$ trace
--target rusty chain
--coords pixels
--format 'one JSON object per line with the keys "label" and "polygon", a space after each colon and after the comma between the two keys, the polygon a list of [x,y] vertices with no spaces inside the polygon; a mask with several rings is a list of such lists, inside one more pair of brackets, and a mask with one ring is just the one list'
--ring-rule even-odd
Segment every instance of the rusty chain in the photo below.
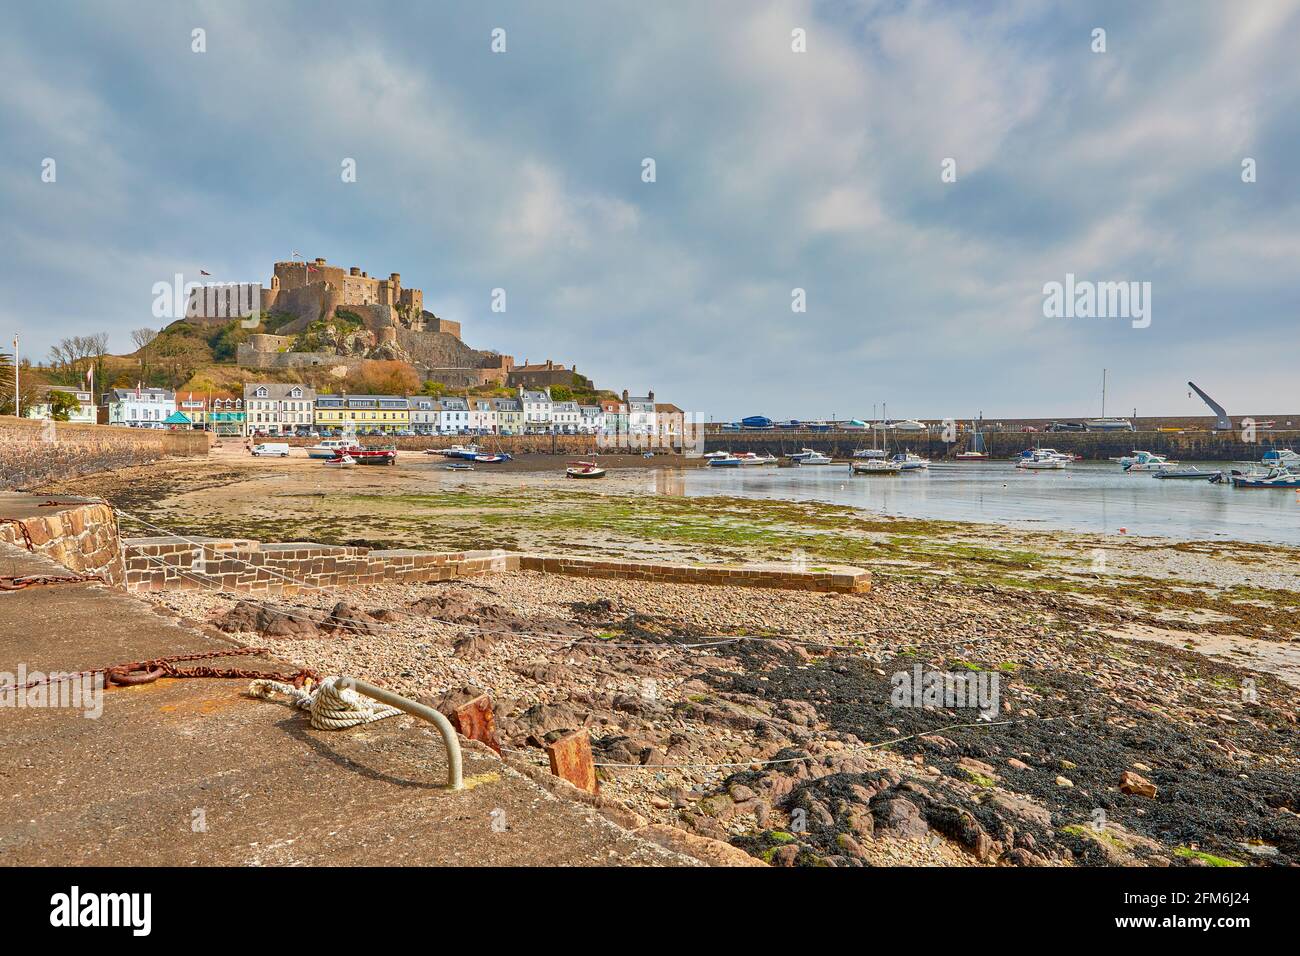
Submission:
{"label": "rusty chain", "polygon": [[47,586],[65,584],[75,584],[95,582],[107,583],[102,575],[75,575],[67,576],[31,575],[29,576],[0,576],[0,591],[15,591],[35,586]]}
{"label": "rusty chain", "polygon": [[26,547],[29,552],[35,553],[36,549],[29,532],[25,524],[21,519],[7,517],[0,518],[0,522],[6,522],[15,526],[22,537]]}
{"label": "rusty chain", "polygon": [[240,648],[149,659],[113,665],[66,674],[52,675],[23,685],[0,688],[0,694],[100,673],[104,675],[106,685],[135,686],[152,683],[161,677],[184,678],[196,678],[267,679],[302,687],[308,679],[317,684],[322,679],[318,672],[305,668],[292,673],[262,671],[244,668],[217,668],[206,666],[180,668],[173,665],[179,663],[237,656],[248,656],[269,653],[268,648]]}

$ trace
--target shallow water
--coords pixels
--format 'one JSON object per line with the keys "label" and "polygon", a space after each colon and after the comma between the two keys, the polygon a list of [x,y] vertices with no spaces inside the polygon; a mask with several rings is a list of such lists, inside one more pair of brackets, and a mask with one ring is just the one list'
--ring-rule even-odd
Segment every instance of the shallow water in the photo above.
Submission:
{"label": "shallow water", "polygon": [[[1300,494],[1293,490],[1241,490],[1200,480],[1156,480],[1151,473],[1129,474],[1111,462],[1080,462],[1062,471],[1022,471],[1008,460],[963,464],[933,464],[928,472],[908,472],[892,477],[851,475],[848,464],[790,468],[692,469],[682,472],[670,491],[689,496],[727,495],[794,500],[818,500],[902,516],[1031,526],[1080,531],[1160,536],[1181,540],[1232,540],[1300,545]],[[1202,470],[1220,470],[1223,464],[1200,463]]]}

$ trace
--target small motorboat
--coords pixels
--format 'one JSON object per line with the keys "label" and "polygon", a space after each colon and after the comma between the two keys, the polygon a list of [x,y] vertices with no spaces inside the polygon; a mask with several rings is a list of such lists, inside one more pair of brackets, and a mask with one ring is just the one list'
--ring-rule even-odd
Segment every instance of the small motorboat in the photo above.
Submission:
{"label": "small motorboat", "polygon": [[594,462],[584,461],[570,462],[566,470],[566,477],[578,479],[601,478],[606,475],[606,470]]}
{"label": "small motorboat", "polygon": [[470,471],[474,470],[473,464],[463,461],[449,462],[443,466],[445,470],[458,471]]}
{"label": "small motorboat", "polygon": [[720,457],[715,456],[708,459],[708,466],[712,468],[739,468],[742,463],[741,457],[728,454]]}
{"label": "small motorboat", "polygon": [[345,452],[322,462],[326,467],[339,468],[350,468],[357,466],[357,460],[350,454]]}
{"label": "small motorboat", "polygon": [[874,459],[856,460],[851,463],[851,473],[867,475],[899,475],[903,470],[902,464],[896,461],[876,458]]}
{"label": "small motorboat", "polygon": [[341,453],[347,453],[355,450],[359,447],[354,439],[348,438],[326,439],[316,445],[310,446],[306,449],[309,457],[313,459],[322,459],[327,460],[335,458]]}
{"label": "small motorboat", "polygon": [[1171,461],[1164,456],[1147,452],[1139,452],[1137,460],[1123,466],[1124,471],[1128,473],[1159,472],[1173,470],[1177,462]]}
{"label": "small motorboat", "polygon": [[459,444],[455,444],[445,449],[431,449],[426,453],[439,455],[449,458],[454,458],[466,460],[474,460],[480,453],[477,445],[473,444],[463,446]]}
{"label": "small motorboat", "polygon": [[479,463],[490,463],[494,464],[512,460],[512,456],[506,453],[500,453],[496,454],[478,454],[473,457],[473,461]]}
{"label": "small motorboat", "polygon": [[1153,477],[1157,479],[1176,479],[1213,481],[1222,479],[1222,471],[1204,471],[1194,466],[1183,469],[1170,469],[1154,472]]}
{"label": "small motorboat", "polygon": [[808,457],[819,453],[809,448],[804,448],[800,451],[786,456],[791,462],[798,464]]}
{"label": "small motorboat", "polygon": [[891,460],[899,464],[902,471],[927,470],[930,465],[930,461],[909,451],[897,454],[896,453]]}
{"label": "small motorboat", "polygon": [[1234,487],[1251,489],[1266,488],[1300,489],[1300,474],[1292,472],[1285,468],[1272,468],[1266,473],[1233,474],[1231,480]]}
{"label": "small motorboat", "polygon": [[956,461],[989,461],[989,453],[981,451],[965,450],[957,453],[954,457]]}
{"label": "small motorboat", "polygon": [[801,466],[810,465],[829,465],[833,463],[832,458],[819,452],[811,451],[811,454],[803,455],[796,459],[796,463]]}
{"label": "small motorboat", "polygon": [[778,464],[779,460],[776,456],[770,455],[761,455],[751,452],[743,452],[736,456],[739,460],[742,467],[747,466],[758,466]]}
{"label": "small motorboat", "polygon": [[1016,463],[1016,468],[1024,470],[1062,470],[1073,460],[1051,448],[1030,449],[1023,453]]}

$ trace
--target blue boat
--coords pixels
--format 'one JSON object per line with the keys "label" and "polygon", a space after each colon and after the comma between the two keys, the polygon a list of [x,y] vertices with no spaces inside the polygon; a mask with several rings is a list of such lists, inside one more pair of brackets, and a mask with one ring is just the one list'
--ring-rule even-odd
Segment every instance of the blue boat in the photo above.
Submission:
{"label": "blue boat", "polygon": [[1269,488],[1300,489],[1300,473],[1293,473],[1284,468],[1275,468],[1264,474],[1233,474],[1232,479],[1233,486],[1239,488]]}
{"label": "blue boat", "polygon": [[744,430],[766,430],[773,429],[775,426],[771,419],[764,416],[755,415],[747,417],[741,420],[740,427]]}

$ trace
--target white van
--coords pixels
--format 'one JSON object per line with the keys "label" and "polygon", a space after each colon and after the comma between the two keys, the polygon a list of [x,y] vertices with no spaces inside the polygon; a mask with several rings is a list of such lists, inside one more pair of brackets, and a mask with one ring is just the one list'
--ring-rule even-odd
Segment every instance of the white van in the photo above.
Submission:
{"label": "white van", "polygon": [[252,447],[251,451],[254,456],[273,456],[288,457],[289,453],[289,445],[286,443],[260,443]]}

